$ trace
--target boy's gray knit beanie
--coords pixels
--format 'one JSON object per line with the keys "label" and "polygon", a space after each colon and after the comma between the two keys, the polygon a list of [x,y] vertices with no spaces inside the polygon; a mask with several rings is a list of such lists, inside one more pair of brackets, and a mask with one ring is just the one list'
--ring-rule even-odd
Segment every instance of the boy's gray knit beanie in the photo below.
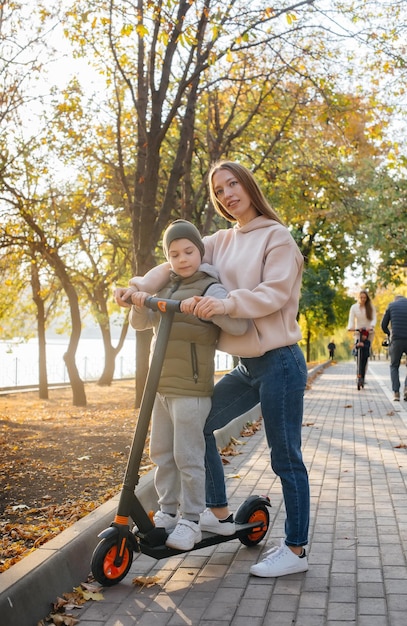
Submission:
{"label": "boy's gray knit beanie", "polygon": [[204,256],[205,248],[200,234],[196,226],[186,220],[178,219],[170,224],[164,233],[163,240],[163,249],[166,257],[168,260],[169,247],[173,240],[180,239],[188,239],[200,250],[201,258]]}

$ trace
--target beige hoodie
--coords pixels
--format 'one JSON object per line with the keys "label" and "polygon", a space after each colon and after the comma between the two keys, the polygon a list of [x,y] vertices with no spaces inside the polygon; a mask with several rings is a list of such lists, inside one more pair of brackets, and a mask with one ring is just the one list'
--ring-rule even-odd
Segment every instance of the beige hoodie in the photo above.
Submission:
{"label": "beige hoodie", "polygon": [[303,262],[303,258],[294,240],[286,227],[263,216],[259,216],[244,226],[221,230],[211,236],[204,238],[205,250],[205,260],[216,266],[220,274],[220,279],[229,293],[225,304],[227,313],[232,317],[251,318],[252,322],[246,334],[237,338],[222,332],[218,346],[220,350],[241,356],[249,357],[258,356],[272,349],[293,344],[301,339],[301,333],[296,320],[300,292]]}
{"label": "beige hoodie", "polygon": [[[236,225],[232,228],[219,230],[214,234],[203,238],[205,249],[204,261],[214,265],[218,270],[221,282],[229,292],[225,302],[226,312],[231,318],[247,318],[251,320],[248,331],[242,336],[230,335],[222,330],[217,349],[242,357],[254,357],[259,356],[272,349],[294,344],[301,339],[301,332],[296,319],[298,311],[303,265],[303,257],[293,238],[286,227],[264,216],[259,216],[243,226]],[[135,285],[141,290],[155,294],[168,280],[169,263],[149,271],[145,277],[136,277],[131,280],[131,284]]]}

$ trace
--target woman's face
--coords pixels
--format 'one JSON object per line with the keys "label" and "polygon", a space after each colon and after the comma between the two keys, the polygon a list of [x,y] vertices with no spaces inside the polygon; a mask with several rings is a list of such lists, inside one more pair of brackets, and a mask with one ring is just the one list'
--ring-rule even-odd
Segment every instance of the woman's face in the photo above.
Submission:
{"label": "woman's face", "polygon": [[219,169],[212,175],[212,184],[214,192],[218,200],[229,214],[236,220],[239,225],[244,225],[259,215],[257,211],[252,205],[251,199],[248,193],[232,172],[226,169]]}
{"label": "woman's face", "polygon": [[366,294],[362,292],[362,293],[359,294],[359,302],[361,305],[365,305],[367,300],[367,298]]}

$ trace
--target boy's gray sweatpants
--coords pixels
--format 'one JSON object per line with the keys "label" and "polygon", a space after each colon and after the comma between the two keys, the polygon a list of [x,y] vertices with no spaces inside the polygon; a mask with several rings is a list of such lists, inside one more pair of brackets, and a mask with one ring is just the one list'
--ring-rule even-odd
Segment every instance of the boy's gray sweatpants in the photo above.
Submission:
{"label": "boy's gray sweatpants", "polygon": [[152,423],[150,443],[150,458],[157,466],[155,474],[155,483],[160,507],[165,513],[174,514],[179,510],[183,517],[190,520],[199,520],[199,514],[205,509],[205,442],[203,434],[203,428],[211,407],[211,397],[170,397],[157,393],[152,414]]}

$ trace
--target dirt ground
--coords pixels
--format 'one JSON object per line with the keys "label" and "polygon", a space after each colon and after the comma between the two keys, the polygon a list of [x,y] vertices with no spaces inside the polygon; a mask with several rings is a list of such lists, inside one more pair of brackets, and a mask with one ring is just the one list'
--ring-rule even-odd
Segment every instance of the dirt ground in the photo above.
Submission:
{"label": "dirt ground", "polygon": [[[0,396],[0,444],[1,448],[0,467],[0,572],[5,570],[28,553],[54,536],[111,497],[120,490],[137,418],[134,408],[134,381],[113,382],[112,387],[99,387],[95,384],[87,384],[86,389],[88,405],[84,408],[73,407],[71,389],[50,389],[49,400],[39,400],[37,391]],[[146,454],[142,462],[142,472],[152,467]]]}

